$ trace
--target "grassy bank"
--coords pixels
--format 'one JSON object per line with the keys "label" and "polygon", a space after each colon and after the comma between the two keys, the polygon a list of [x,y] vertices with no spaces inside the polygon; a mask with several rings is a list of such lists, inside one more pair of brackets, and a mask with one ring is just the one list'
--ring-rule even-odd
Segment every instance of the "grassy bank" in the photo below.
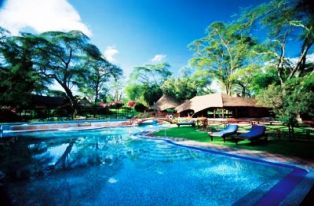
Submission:
{"label": "grassy bank", "polygon": [[[253,144],[248,140],[240,141],[237,146],[233,141],[227,141],[224,143],[222,138],[216,137],[211,141],[206,131],[202,131],[191,127],[170,128],[164,129],[154,133],[153,135],[158,136],[164,136],[172,138],[180,138],[202,142],[206,142],[211,143],[215,145],[221,145],[233,148],[240,149],[254,150],[259,151],[263,151],[275,154],[279,154],[284,155],[290,157],[298,157],[307,160],[314,160],[314,141],[299,141],[282,139],[272,138],[276,136],[277,128],[279,126],[267,126],[268,136],[272,139],[267,142],[262,142]],[[299,129],[297,135],[303,135],[304,131],[300,130]],[[243,131],[249,128],[248,126],[246,127],[242,127],[239,129]],[[312,134],[309,138],[313,138]]]}

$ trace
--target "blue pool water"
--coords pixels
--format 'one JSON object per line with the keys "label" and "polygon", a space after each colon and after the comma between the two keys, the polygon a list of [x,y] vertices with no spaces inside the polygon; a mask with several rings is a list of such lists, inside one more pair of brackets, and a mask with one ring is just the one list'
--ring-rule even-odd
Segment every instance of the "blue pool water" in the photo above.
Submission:
{"label": "blue pool water", "polygon": [[1,192],[5,197],[5,201],[14,205],[233,205],[250,205],[259,203],[268,193],[286,177],[293,172],[293,168],[271,165],[262,162],[245,159],[189,148],[177,146],[166,141],[149,139],[138,133],[142,131],[153,130],[157,127],[147,127],[141,128],[136,127],[132,128],[114,128],[89,131],[79,131],[37,132],[22,134],[18,137],[0,138],[0,170]]}

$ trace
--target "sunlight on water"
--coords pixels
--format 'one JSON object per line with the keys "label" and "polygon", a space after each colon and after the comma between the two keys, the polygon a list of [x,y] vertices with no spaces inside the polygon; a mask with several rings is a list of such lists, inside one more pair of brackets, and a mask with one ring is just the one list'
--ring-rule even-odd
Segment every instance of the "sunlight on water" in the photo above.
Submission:
{"label": "sunlight on water", "polygon": [[111,178],[108,179],[108,182],[112,184],[117,183],[119,181],[116,179],[111,177]]}
{"label": "sunlight on water", "polygon": [[[6,195],[15,205],[44,205],[48,202],[53,205],[105,205],[147,205],[147,203],[157,203],[161,205],[229,205],[241,200],[241,198],[256,190],[260,191],[250,199],[254,202],[260,198],[283,177],[291,171],[285,168],[275,168],[235,158],[198,151],[173,145],[161,140],[146,139],[139,133],[159,129],[158,125],[145,127],[123,128],[111,128],[87,131],[62,131],[29,133],[16,138],[0,138],[2,150],[0,165],[0,172],[4,174]],[[227,190],[229,195],[224,195]]]}

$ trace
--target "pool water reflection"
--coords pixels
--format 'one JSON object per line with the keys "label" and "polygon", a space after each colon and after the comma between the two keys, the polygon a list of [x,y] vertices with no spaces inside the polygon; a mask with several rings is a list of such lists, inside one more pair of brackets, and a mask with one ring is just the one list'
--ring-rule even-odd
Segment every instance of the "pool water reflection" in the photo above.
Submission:
{"label": "pool water reflection", "polygon": [[285,176],[291,172],[290,168],[273,167],[260,163],[259,164],[233,157],[207,153],[173,145],[161,140],[144,139],[136,133],[154,128],[135,128],[114,128],[90,131],[60,132],[42,132],[25,134],[20,136],[0,139],[0,172],[1,190],[5,196],[7,202],[16,205],[228,205],[233,204],[250,205],[255,203]]}

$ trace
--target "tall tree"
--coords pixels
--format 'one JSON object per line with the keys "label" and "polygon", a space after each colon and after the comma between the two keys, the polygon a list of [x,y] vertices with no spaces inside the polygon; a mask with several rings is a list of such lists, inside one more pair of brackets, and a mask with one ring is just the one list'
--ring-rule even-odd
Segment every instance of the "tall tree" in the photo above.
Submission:
{"label": "tall tree", "polygon": [[[273,68],[276,72],[279,85],[275,83],[270,85],[263,91],[258,96],[259,101],[265,104],[268,100],[279,118],[288,125],[290,133],[293,133],[293,128],[296,124],[297,120],[301,113],[306,113],[311,114],[311,110],[313,99],[313,63],[307,61],[308,54],[313,51],[314,35],[314,18],[312,3],[307,0],[276,0],[263,4],[245,13],[242,18],[243,22],[249,22],[254,26],[261,28],[265,28],[267,39],[264,43],[264,55],[268,60],[267,66]],[[289,58],[287,50],[292,44],[295,48],[299,48],[298,56],[295,58]]]}
{"label": "tall tree", "polygon": [[117,66],[112,64],[106,60],[102,57],[101,57],[97,59],[90,59],[89,62],[86,67],[87,67],[89,71],[87,74],[80,78],[80,85],[79,90],[84,94],[94,100],[95,105],[100,99],[100,98],[105,96],[108,91],[108,83],[111,78],[115,80],[117,80],[121,75],[122,77],[122,70]]}
{"label": "tall tree", "polygon": [[130,79],[128,84],[126,87],[126,92],[129,98],[135,100],[144,100],[147,105],[153,105],[162,95],[162,91],[160,87],[167,78],[171,76],[171,73],[169,69],[170,65],[166,63],[162,63],[158,64],[150,64],[134,68],[130,75]]}
{"label": "tall tree", "polygon": [[246,24],[235,22],[228,24],[221,22],[213,22],[208,28],[206,36],[193,42],[190,47],[195,51],[194,56],[191,60],[192,65],[202,70],[206,70],[212,79],[215,79],[219,81],[224,85],[226,93],[230,95],[232,91],[232,87],[235,85],[231,75],[237,70],[248,64],[248,59],[251,55],[250,51],[255,44],[255,40],[251,38]]}
{"label": "tall tree", "polygon": [[188,78],[180,78],[176,79],[174,78],[170,78],[166,80],[161,87],[164,95],[165,94],[174,97],[179,100],[183,100],[190,99],[195,96],[196,96],[197,92],[197,86],[196,82]]}
{"label": "tall tree", "polygon": [[120,79],[111,79],[108,83],[108,88],[111,88],[109,89],[108,90],[108,96],[109,100],[116,102],[121,102],[123,100],[124,96],[124,89],[125,83],[123,78],[118,78]]}
{"label": "tall tree", "polygon": [[0,50],[1,65],[0,68],[0,101],[2,105],[7,105],[11,106],[20,107],[26,106],[29,102],[31,93],[35,92],[39,92],[46,88],[44,84],[48,82],[44,80],[46,79],[41,79],[35,69],[34,65],[36,61],[36,54],[40,48],[37,46],[37,42],[34,35],[28,34],[23,34],[20,36],[10,36],[6,31],[6,34],[1,36],[0,41],[1,41]]}
{"label": "tall tree", "polygon": [[86,35],[79,31],[62,32],[56,31],[41,33],[39,37],[44,40],[40,43],[45,47],[40,55],[41,59],[40,63],[38,65],[38,70],[42,76],[56,81],[64,90],[71,105],[72,109],[72,114],[73,118],[77,113],[78,105],[77,101],[73,93],[73,89],[79,85],[79,78],[89,73],[87,66],[90,58],[99,59],[101,54],[101,53],[96,46],[89,43],[89,39]]}
{"label": "tall tree", "polygon": [[131,73],[130,76],[130,80],[133,82],[142,83],[140,84],[148,85],[155,84],[159,84],[166,80],[171,74],[170,70],[169,72],[170,65],[166,63],[160,63],[158,64],[148,64],[143,66],[135,67]]}
{"label": "tall tree", "polygon": [[173,77],[169,78],[162,84],[161,88],[164,94],[174,97],[178,100],[183,100],[190,99],[197,95],[201,95],[211,93],[213,92],[208,88],[211,83],[211,79],[206,75],[206,71],[195,70],[195,69],[188,67],[184,67],[179,70],[179,73],[177,77]]}
{"label": "tall tree", "polygon": [[[313,69],[307,64],[307,54],[310,52],[314,42],[314,23],[313,13],[310,12],[311,7],[308,7],[310,1],[304,0],[295,1],[291,0],[275,0],[262,5],[245,13],[242,18],[243,22],[249,22],[258,27],[266,28],[268,36],[267,40],[264,43],[264,53],[272,64],[276,67],[279,80],[284,91],[285,86],[285,82],[290,80],[293,78],[301,76]],[[296,44],[300,45],[298,57],[293,59],[289,58],[287,52],[287,48],[291,45],[296,45]]]}

